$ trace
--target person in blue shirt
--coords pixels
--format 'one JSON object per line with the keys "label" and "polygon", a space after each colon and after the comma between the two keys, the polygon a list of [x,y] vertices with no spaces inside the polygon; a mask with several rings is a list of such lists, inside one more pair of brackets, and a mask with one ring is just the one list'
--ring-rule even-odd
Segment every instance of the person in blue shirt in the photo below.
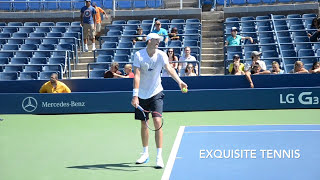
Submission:
{"label": "person in blue shirt", "polygon": [[168,41],[168,33],[166,29],[162,28],[161,27],[161,23],[160,21],[156,21],[155,23],[155,27],[157,27],[151,32],[154,33],[155,33],[161,36],[162,38],[163,36],[163,40],[166,44]]}
{"label": "person in blue shirt", "polygon": [[251,44],[253,44],[253,40],[252,37],[245,37],[238,35],[237,34],[237,29],[236,27],[232,27],[231,30],[231,36],[230,36],[226,39],[225,46],[235,46],[240,45],[241,40],[246,40],[246,39],[250,40]]}
{"label": "person in blue shirt", "polygon": [[95,8],[91,6],[91,0],[85,0],[86,4],[85,6],[81,8],[81,13],[80,17],[81,25],[83,28],[83,36],[85,47],[84,47],[86,52],[88,51],[88,47],[87,43],[88,41],[88,37],[90,36],[92,43],[92,50],[93,52],[96,48],[95,47],[95,37],[96,20],[95,16],[96,12]]}

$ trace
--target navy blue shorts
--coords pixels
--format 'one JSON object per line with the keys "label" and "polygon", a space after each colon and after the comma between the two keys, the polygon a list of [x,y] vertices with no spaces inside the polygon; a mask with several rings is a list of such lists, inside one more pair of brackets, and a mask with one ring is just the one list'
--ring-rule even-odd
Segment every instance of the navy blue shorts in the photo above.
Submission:
{"label": "navy blue shorts", "polygon": [[[159,93],[148,99],[140,99],[139,97],[139,104],[144,110],[149,111],[158,112],[159,114],[153,114],[152,113],[152,117],[157,117],[161,116],[159,115],[160,114],[162,114],[163,110],[163,102],[164,94],[163,92],[159,92]],[[136,109],[135,110],[135,119],[138,120],[145,120],[143,114],[140,110]],[[146,115],[147,121],[149,118],[149,113],[145,113]]]}

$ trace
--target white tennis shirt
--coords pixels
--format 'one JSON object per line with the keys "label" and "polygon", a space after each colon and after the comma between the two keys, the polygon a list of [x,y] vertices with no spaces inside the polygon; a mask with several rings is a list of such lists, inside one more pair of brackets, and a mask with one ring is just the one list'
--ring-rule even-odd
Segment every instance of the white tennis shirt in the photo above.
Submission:
{"label": "white tennis shirt", "polygon": [[166,64],[169,64],[168,57],[163,51],[157,49],[155,53],[152,57],[149,57],[149,56],[145,47],[144,49],[140,50],[135,53],[134,58],[133,66],[134,66],[140,69],[140,83],[138,97],[142,99],[147,99],[152,97],[162,91],[163,89],[161,82],[161,78],[160,75],[162,68],[164,68]]}

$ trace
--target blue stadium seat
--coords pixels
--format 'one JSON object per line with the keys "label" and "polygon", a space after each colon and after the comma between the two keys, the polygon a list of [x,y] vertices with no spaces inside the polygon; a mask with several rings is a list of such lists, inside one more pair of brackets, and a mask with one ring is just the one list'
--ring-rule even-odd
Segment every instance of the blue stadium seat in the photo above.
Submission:
{"label": "blue stadium seat", "polygon": [[15,11],[24,11],[28,9],[28,5],[27,0],[19,0],[19,2],[17,2],[13,1],[13,6]]}
{"label": "blue stadium seat", "polygon": [[24,26],[39,26],[39,23],[37,22],[26,22],[25,21]]}
{"label": "blue stadium seat", "polygon": [[308,37],[302,36],[298,36],[294,37],[294,42],[310,42]]}
{"label": "blue stadium seat", "polygon": [[118,1],[117,4],[118,8],[121,9],[131,9],[132,7],[131,1]]}
{"label": "blue stadium seat", "polygon": [[97,70],[104,70],[109,69],[110,65],[111,64],[105,63],[96,63],[94,64],[89,64],[90,69]]}
{"label": "blue stadium seat", "polygon": [[168,47],[182,47],[182,42],[178,40],[174,41],[169,41],[168,43]]}
{"label": "blue stadium seat", "polygon": [[198,47],[198,41],[192,40],[186,40],[183,42],[183,46],[185,47],[189,46],[190,47]]}
{"label": "blue stadium seat", "polygon": [[38,0],[30,0],[28,1],[29,3],[29,9],[31,10],[35,10],[40,11],[41,10],[43,5],[42,2],[40,4]]}
{"label": "blue stadium seat", "polygon": [[19,45],[15,44],[5,44],[4,46],[3,44],[2,50],[18,50],[19,49]]}
{"label": "blue stadium seat", "polygon": [[270,17],[268,16],[258,16],[257,15],[256,20],[263,20],[270,19]]}
{"label": "blue stadium seat", "polygon": [[291,14],[287,15],[288,20],[289,19],[294,18],[301,18],[301,15],[299,14]]}
{"label": "blue stadium seat", "polygon": [[65,33],[67,31],[66,27],[52,27],[51,30],[51,32],[58,33]]}
{"label": "blue stadium seat", "polygon": [[[37,33],[47,33],[51,31],[50,27],[37,27],[35,29],[36,34]],[[41,26],[41,22],[40,25]]]}
{"label": "blue stadium seat", "polygon": [[47,37],[63,37],[63,34],[60,32],[49,32],[51,33],[47,33]]}
{"label": "blue stadium seat", "polygon": [[27,44],[38,45],[42,43],[41,39],[25,39],[25,44]]}
{"label": "blue stadium seat", "polygon": [[42,37],[46,37],[46,34],[45,33],[33,32],[34,33],[30,33],[29,36],[30,37],[40,37],[38,38]]}
{"label": "blue stadium seat", "polygon": [[277,49],[276,45],[261,45],[261,50],[262,52],[267,51],[271,51],[272,50],[273,51],[277,51]]}
{"label": "blue stadium seat", "polygon": [[38,78],[38,72],[20,72],[20,80],[37,80]]}
{"label": "blue stadium seat", "polygon": [[154,0],[152,1],[147,1],[147,6],[151,8],[157,8],[162,6],[162,0]]}
{"label": "blue stadium seat", "polygon": [[126,21],[124,20],[114,20],[112,23],[113,25],[126,24]]}
{"label": "blue stadium seat", "polygon": [[99,55],[96,60],[97,63],[112,62],[112,56],[110,55]]}
{"label": "blue stadium seat", "polygon": [[47,64],[54,64],[59,65],[60,63],[63,67],[66,63],[66,58],[62,57],[52,57],[50,58],[49,59],[49,63]]}
{"label": "blue stadium seat", "polygon": [[43,70],[43,66],[41,65],[27,65],[29,66],[25,66],[24,72],[42,72]]}
{"label": "blue stadium seat", "polygon": [[189,29],[195,29],[200,30],[201,27],[200,24],[186,24],[185,28],[186,30]]}
{"label": "blue stadium seat", "polygon": [[5,52],[1,51],[3,52],[0,51],[0,57],[10,58],[14,56],[14,52]]}
{"label": "blue stadium seat", "polygon": [[[300,49],[298,52],[298,56],[301,57],[315,57],[315,54],[313,50],[307,49]],[[301,61],[305,64],[314,64],[312,63],[317,62],[317,58],[300,58]]]}
{"label": "blue stadium seat", "polygon": [[133,48],[133,46],[132,42],[122,42],[118,44],[118,48]]}
{"label": "blue stadium seat", "polygon": [[277,36],[280,38],[283,37],[290,38],[290,33],[288,31],[285,31],[281,32],[277,32]]}
{"label": "blue stadium seat", "polygon": [[60,50],[69,51],[70,53],[71,58],[74,58],[74,55],[75,51],[74,53],[75,50],[73,45],[71,44],[58,44],[57,46],[57,50]]}
{"label": "blue stadium seat", "polygon": [[8,66],[5,66],[4,72],[22,72],[23,70],[23,66],[12,66],[6,65]]}
{"label": "blue stadium seat", "polygon": [[142,24],[152,24],[153,22],[153,20],[142,20]]}
{"label": "blue stadium seat", "polygon": [[272,31],[272,28],[269,26],[259,26],[258,29],[258,31]]}
{"label": "blue stadium seat", "polygon": [[133,37],[128,37],[122,36],[121,38],[121,42],[133,42],[131,41],[135,38]]}
{"label": "blue stadium seat", "polygon": [[263,26],[270,26],[271,28],[271,24],[270,21],[257,21],[256,23],[258,27]]}
{"label": "blue stadium seat", "polygon": [[121,36],[121,31],[108,31],[107,34],[107,36],[111,37],[112,36]]}
{"label": "blue stadium seat", "polygon": [[294,45],[292,44],[285,44],[283,45],[284,44],[280,45],[282,51],[283,50],[294,50]]}
{"label": "blue stadium seat", "polygon": [[173,19],[172,18],[171,23],[185,23],[185,20],[183,19]]}
{"label": "blue stadium seat", "polygon": [[10,38],[11,37],[11,33],[2,33],[4,32],[0,33],[0,38]]}
{"label": "blue stadium seat", "polygon": [[184,41],[189,40],[194,40],[199,41],[199,36],[197,35],[184,35],[183,38],[184,36]]}
{"label": "blue stadium seat", "polygon": [[241,17],[240,20],[243,21],[255,20],[255,17],[251,16],[247,17]]}
{"label": "blue stadium seat", "polygon": [[227,59],[232,60],[234,55],[237,54],[240,56],[240,59],[243,59],[243,55],[241,52],[240,54],[237,52],[227,52]]}
{"label": "blue stadium seat", "polygon": [[136,33],[136,30],[125,30],[123,33],[123,35],[136,35],[137,31]]}
{"label": "blue stadium seat", "polygon": [[135,47],[138,48],[142,48],[146,47],[146,42],[144,41],[138,41],[135,43]]}
{"label": "blue stadium seat", "polygon": [[304,25],[300,24],[302,25],[293,25],[289,26],[290,28],[290,30],[304,30],[305,29]]}
{"label": "blue stadium seat", "polygon": [[[265,38],[274,38],[274,34],[271,32],[261,32],[263,33],[259,33],[259,37],[260,39]],[[251,37],[253,37],[252,35]]]}
{"label": "blue stadium seat", "polygon": [[315,53],[319,48],[320,50],[320,43],[314,43],[314,47]]}
{"label": "blue stadium seat", "polygon": [[306,31],[295,31],[297,32],[292,32],[292,36],[294,37],[299,36],[303,36],[307,37],[308,36]]}
{"label": "blue stadium seat", "polygon": [[9,21],[8,26],[23,26],[23,23],[21,22],[10,22]]}
{"label": "blue stadium seat", "polygon": [[114,58],[114,62],[131,62],[129,60],[129,56],[127,55],[115,55]]}
{"label": "blue stadium seat", "polygon": [[227,46],[226,49],[227,47],[227,52],[231,52],[242,53],[242,47],[240,46]]}
{"label": "blue stadium seat", "polygon": [[104,78],[104,75],[106,70],[102,69],[104,70],[93,70],[89,72],[89,78]]}
{"label": "blue stadium seat", "polygon": [[38,51],[34,52],[33,58],[34,57],[49,57],[47,58],[51,57],[51,52],[49,51]]}
{"label": "blue stadium seat", "polygon": [[[58,73],[55,71],[48,71],[46,72],[40,72],[39,75],[39,79],[42,80],[50,80],[52,73]],[[61,76],[59,72],[58,76]]]}
{"label": "blue stadium seat", "polygon": [[185,34],[199,34],[199,30],[195,29],[187,29],[189,30],[185,30]]}
{"label": "blue stadium seat", "polygon": [[281,53],[283,57],[297,57],[296,51],[292,50],[283,50]]}
{"label": "blue stadium seat", "polygon": [[100,55],[109,55],[114,56],[114,50],[103,50],[101,51],[97,51],[97,54]]}
{"label": "blue stadium seat", "polygon": [[29,57],[29,58],[33,56],[33,52],[19,51],[17,51],[15,55],[15,57]]}
{"label": "blue stadium seat", "polygon": [[251,45],[249,46],[244,46],[244,51],[246,52],[250,52],[251,53],[253,51],[260,51],[259,48],[259,46],[257,45]]}
{"label": "blue stadium seat", "polygon": [[47,58],[43,57],[39,58],[41,57],[35,58],[37,57],[32,57],[34,58],[30,58],[30,64],[47,64]]}
{"label": "blue stadium seat", "polygon": [[[73,4],[73,3],[68,0],[60,0],[59,6],[61,10],[72,10]],[[63,2],[64,1],[66,2]]]}
{"label": "blue stadium seat", "polygon": [[[77,10],[79,10],[83,7],[85,6],[85,2],[81,1],[75,1],[73,4],[73,8]],[[102,7],[99,5],[98,6],[98,2],[100,1],[93,1],[97,3],[98,7]]]}
{"label": "blue stadium seat", "polygon": [[12,4],[11,0],[2,0],[2,2],[9,2],[7,3],[1,3],[0,10],[10,11],[12,8]]}
{"label": "blue stadium seat", "polygon": [[309,43],[305,44],[307,43],[302,43],[304,44],[296,44],[296,49],[297,53],[300,49],[310,49],[311,50],[312,49],[312,45]]}
{"label": "blue stadium seat", "polygon": [[1,72],[0,75],[0,80],[17,80],[18,78],[18,73],[16,72]]}
{"label": "blue stadium seat", "polygon": [[229,22],[240,21],[240,18],[238,17],[229,17],[225,19],[225,22]]}
{"label": "blue stadium seat", "polygon": [[290,20],[289,21],[289,26],[296,25],[303,25],[303,23],[302,19],[292,19]]}
{"label": "blue stadium seat", "polygon": [[55,45],[59,44],[59,39],[55,38],[51,39],[44,39],[42,40],[42,44],[51,44]]}
{"label": "blue stadium seat", "polygon": [[44,65],[43,67],[43,71],[46,72],[50,72],[54,71],[55,72],[59,72],[60,75],[62,70],[61,69],[61,65]]}
{"label": "blue stadium seat", "polygon": [[56,24],[54,25],[59,26],[70,26],[70,22],[56,22]]}
{"label": "blue stadium seat", "polygon": [[0,46],[7,43],[6,39],[0,39]]}
{"label": "blue stadium seat", "polygon": [[40,44],[39,46],[39,50],[55,50],[55,45],[51,44]]}
{"label": "blue stadium seat", "polygon": [[136,25],[128,25],[126,26],[125,26],[124,30],[138,30],[136,29],[140,26]]}
{"label": "blue stadium seat", "polygon": [[120,49],[116,50],[116,55],[131,55],[131,53],[130,49],[125,49],[119,50]]}
{"label": "blue stadium seat", "polygon": [[8,39],[7,45],[8,44],[23,44],[24,43],[24,39]]}
{"label": "blue stadium seat", "polygon": [[141,24],[141,21],[139,20],[129,20],[128,19],[127,24]]}
{"label": "blue stadium seat", "polygon": [[141,26],[140,26],[143,30],[144,31],[150,31],[150,30],[152,26],[151,24],[141,24]]}
{"label": "blue stadium seat", "polygon": [[274,39],[272,38],[261,38],[260,40],[260,44],[266,44],[275,43]]}
{"label": "blue stadium seat", "polygon": [[303,13],[302,18],[316,18],[318,16],[315,14],[304,14]]}
{"label": "blue stadium seat", "polygon": [[117,43],[115,42],[104,42],[101,47],[101,49],[112,48],[116,48],[117,47]]}
{"label": "blue stadium seat", "polygon": [[277,26],[274,28],[278,31],[288,30],[288,26],[286,25],[282,26]]}
{"label": "blue stadium seat", "polygon": [[273,18],[276,19],[285,19],[287,17],[284,15],[273,15]]}
{"label": "blue stadium seat", "polygon": [[15,32],[17,33],[12,33],[12,37],[15,38],[24,38],[28,37],[28,34],[26,33]]}
{"label": "blue stadium seat", "polygon": [[107,25],[106,27],[105,25],[105,29],[106,33],[108,30],[111,31],[123,31],[123,26],[121,25]]}
{"label": "blue stadium seat", "polygon": [[44,9],[47,10],[58,10],[59,6],[59,4],[57,0],[46,0],[42,3],[44,4]]}
{"label": "blue stadium seat", "polygon": [[18,32],[21,33],[29,33],[34,32],[34,28],[32,27],[23,27],[19,28]]}
{"label": "blue stadium seat", "polygon": [[235,5],[242,5],[246,4],[246,0],[231,0],[231,3]]}
{"label": "blue stadium seat", "polygon": [[29,58],[23,57],[13,57],[15,58],[11,58],[10,63],[11,64],[28,64],[29,62]]}
{"label": "blue stadium seat", "polygon": [[265,58],[278,58],[279,56],[278,52],[276,51],[270,50],[272,51],[262,51],[262,57]]}
{"label": "blue stadium seat", "polygon": [[259,4],[263,1],[259,0],[247,0],[247,3],[250,4]]}
{"label": "blue stadium seat", "polygon": [[287,25],[287,24],[286,20],[275,20],[274,23],[275,26],[282,26]]}
{"label": "blue stadium seat", "polygon": [[2,33],[14,33],[18,31],[18,28],[14,27],[5,27],[2,29]]}
{"label": "blue stadium seat", "polygon": [[71,22],[71,26],[80,26],[81,25],[80,21],[74,21],[76,22]]}
{"label": "blue stadium seat", "polygon": [[0,64],[8,64],[9,62],[9,58],[7,57],[0,57]]}

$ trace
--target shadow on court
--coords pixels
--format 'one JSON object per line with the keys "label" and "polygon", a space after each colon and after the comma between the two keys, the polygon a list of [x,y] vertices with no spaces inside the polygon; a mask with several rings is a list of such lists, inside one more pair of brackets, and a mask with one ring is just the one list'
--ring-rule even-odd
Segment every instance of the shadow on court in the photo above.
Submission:
{"label": "shadow on court", "polygon": [[120,171],[139,171],[135,169],[131,169],[129,168],[146,167],[152,167],[153,169],[153,166],[139,165],[134,164],[136,163],[118,163],[116,164],[103,164],[87,165],[75,166],[65,167],[68,168],[81,169],[96,170],[100,170],[104,169]]}

